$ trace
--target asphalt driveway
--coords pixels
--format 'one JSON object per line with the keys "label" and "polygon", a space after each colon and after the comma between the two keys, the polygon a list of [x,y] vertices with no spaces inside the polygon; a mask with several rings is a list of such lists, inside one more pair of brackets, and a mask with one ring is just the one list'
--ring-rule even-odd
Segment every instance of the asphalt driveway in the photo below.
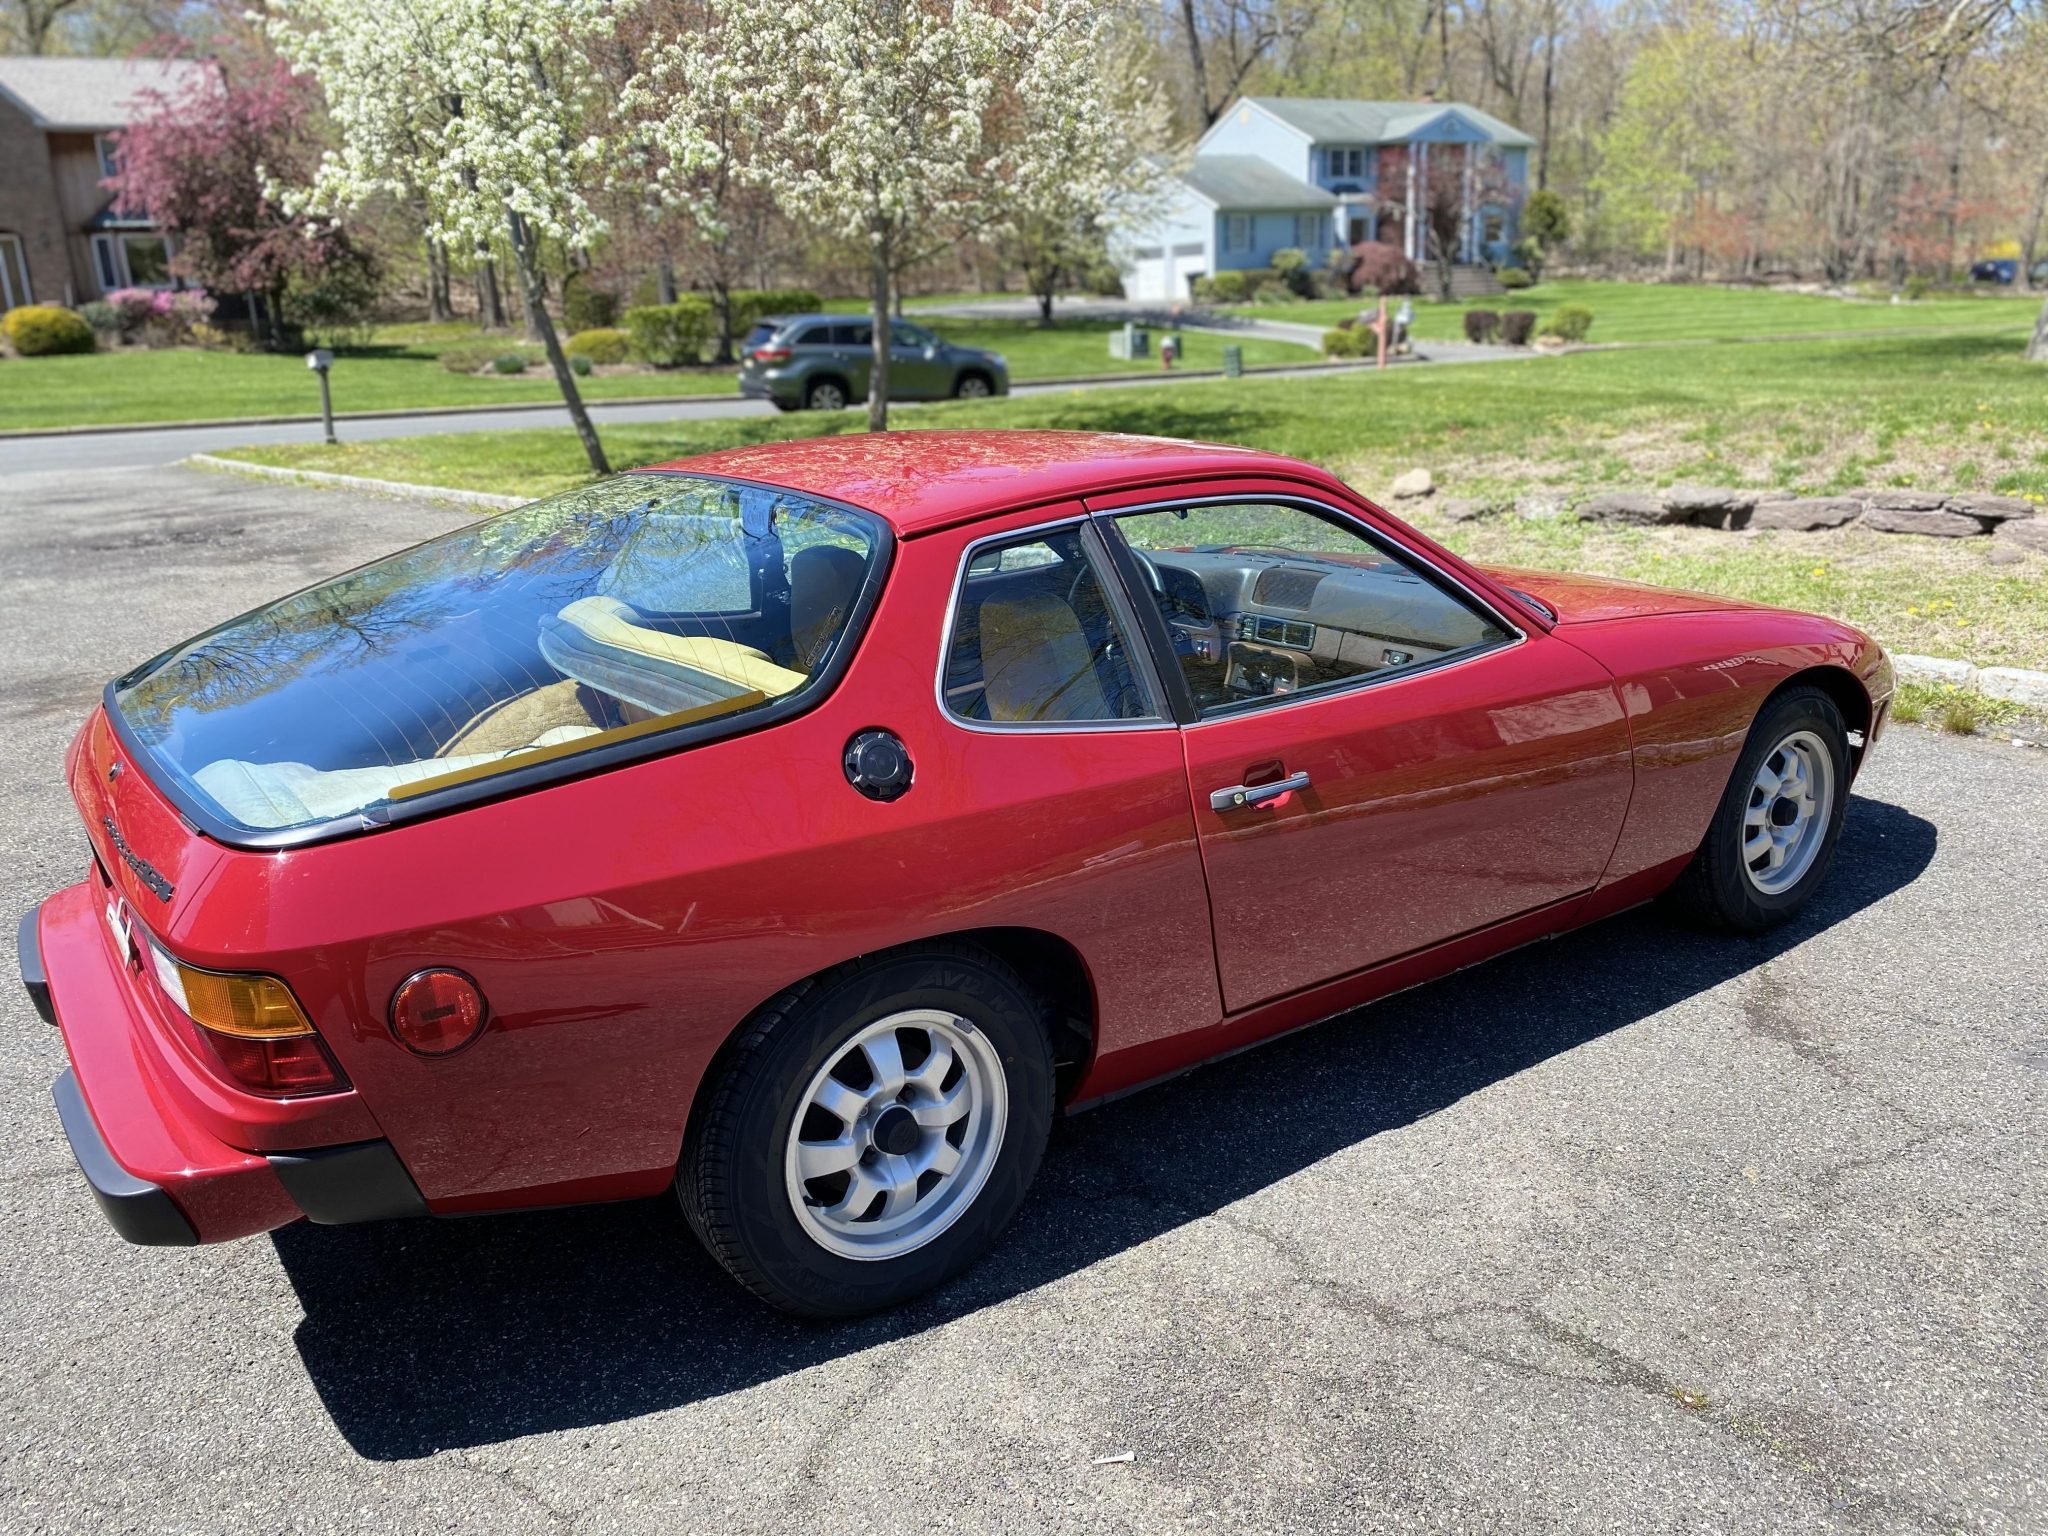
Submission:
{"label": "asphalt driveway", "polygon": [[[2048,756],[1900,728],[1859,783],[1835,877],[1805,919],[1761,942],[1704,937],[1631,913],[1059,1126],[1038,1189],[996,1254],[947,1291],[898,1314],[831,1329],[795,1325],[749,1302],[700,1254],[666,1202],[546,1215],[287,1232],[208,1250],[134,1250],[108,1232],[71,1163],[46,1091],[64,1052],[12,986],[0,1002],[0,1527],[24,1531],[1446,1531],[2025,1532],[2048,1520]],[[221,616],[458,520],[413,505],[159,469],[0,479],[0,878],[9,915],[78,875],[86,844],[59,784],[62,748],[105,678]]]}

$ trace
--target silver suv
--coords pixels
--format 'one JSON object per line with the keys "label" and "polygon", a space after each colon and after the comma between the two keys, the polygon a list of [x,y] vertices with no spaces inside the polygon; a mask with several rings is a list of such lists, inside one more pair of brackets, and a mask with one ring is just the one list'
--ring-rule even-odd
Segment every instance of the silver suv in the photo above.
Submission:
{"label": "silver suv", "polygon": [[[835,410],[867,399],[873,358],[871,321],[854,315],[813,314],[762,319],[742,342],[741,394],[769,400],[781,410]],[[890,321],[889,395],[893,401],[978,397],[1007,394],[1010,380],[1001,354],[950,344],[920,326],[899,319]]]}

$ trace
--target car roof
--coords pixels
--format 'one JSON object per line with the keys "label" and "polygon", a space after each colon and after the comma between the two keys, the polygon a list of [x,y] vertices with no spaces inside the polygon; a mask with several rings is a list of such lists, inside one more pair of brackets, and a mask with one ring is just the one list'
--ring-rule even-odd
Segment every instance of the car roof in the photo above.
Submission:
{"label": "car roof", "polygon": [[1239,447],[1127,434],[1042,430],[923,430],[850,434],[744,446],[646,467],[649,471],[709,474],[776,485],[864,508],[886,519],[899,535],[912,535],[987,514],[1185,477],[1271,473],[1338,486],[1328,473],[1291,458]]}

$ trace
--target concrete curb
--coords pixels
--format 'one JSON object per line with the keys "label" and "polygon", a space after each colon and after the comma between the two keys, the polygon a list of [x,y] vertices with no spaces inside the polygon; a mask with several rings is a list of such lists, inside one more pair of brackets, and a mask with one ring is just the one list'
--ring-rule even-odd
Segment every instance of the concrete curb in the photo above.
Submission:
{"label": "concrete curb", "polygon": [[[323,419],[316,413],[154,422],[113,423],[0,431],[0,443],[17,440],[132,433],[191,431],[250,426],[318,424]],[[564,411],[560,397],[549,401],[479,402],[475,404],[335,412],[336,423],[507,412]],[[652,405],[717,403],[745,398],[734,393],[663,396],[637,396],[584,400],[586,409],[595,413],[611,409]]]}
{"label": "concrete curb", "polygon": [[284,482],[359,490],[406,500],[476,506],[493,510],[505,510],[524,505],[531,499],[451,488],[429,486],[335,473],[257,464],[202,453],[190,455],[180,462],[195,467]]}

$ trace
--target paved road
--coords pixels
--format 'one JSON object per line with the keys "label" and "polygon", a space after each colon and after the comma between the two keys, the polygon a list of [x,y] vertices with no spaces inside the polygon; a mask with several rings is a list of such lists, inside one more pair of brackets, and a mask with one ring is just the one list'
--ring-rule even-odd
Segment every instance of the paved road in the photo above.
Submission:
{"label": "paved road", "polygon": [[[64,1061],[59,1041],[12,991],[1,1002],[0,1527],[22,1531],[1278,1532],[1441,1531],[2039,1532],[2048,1503],[2048,977],[2048,758],[1904,729],[1884,743],[1853,804],[1837,874],[1807,918],[1761,943],[1703,937],[1629,914],[1059,1126],[1037,1192],[996,1254],[943,1294],[884,1319],[813,1329],[765,1313],[720,1277],[664,1202],[549,1215],[281,1233],[205,1251],[131,1250],[107,1232],[71,1165],[45,1091]],[[16,479],[0,487],[0,705],[10,730],[0,786],[0,875],[10,913],[78,874],[86,845],[57,783],[63,744],[106,676],[241,605],[444,525],[446,512],[173,470]]]}

